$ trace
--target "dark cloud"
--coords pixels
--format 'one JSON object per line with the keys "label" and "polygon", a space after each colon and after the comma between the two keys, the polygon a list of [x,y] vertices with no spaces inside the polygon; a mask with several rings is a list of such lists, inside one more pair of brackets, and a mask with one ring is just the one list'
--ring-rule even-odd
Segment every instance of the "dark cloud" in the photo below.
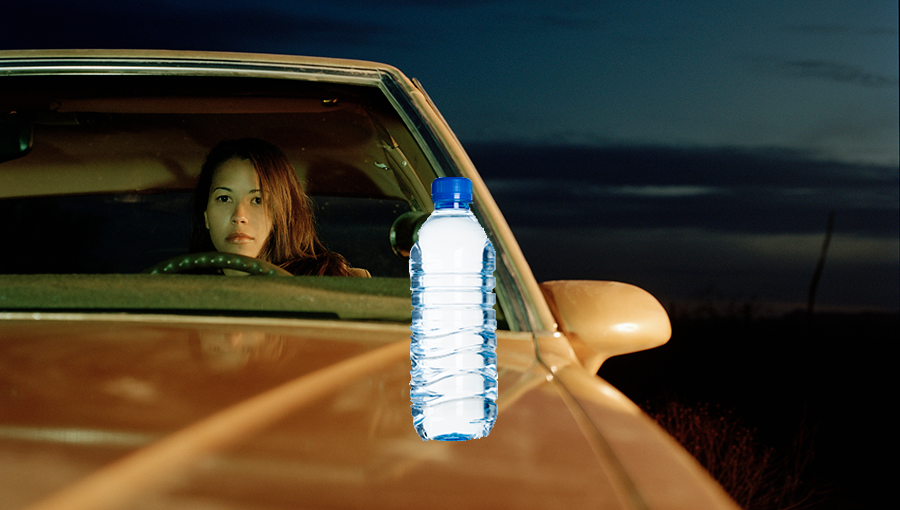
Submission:
{"label": "dark cloud", "polygon": [[844,35],[853,37],[860,36],[898,36],[898,29],[890,27],[881,27],[863,28],[854,26],[842,25],[794,25],[786,27],[787,32],[815,35]]}
{"label": "dark cloud", "polygon": [[551,13],[540,16],[540,23],[551,28],[574,29],[586,29],[591,30],[597,28],[600,23],[595,19],[591,17],[579,16],[569,14]]}
{"label": "dark cloud", "polygon": [[792,60],[784,63],[780,68],[789,76],[817,79],[859,85],[869,87],[898,87],[898,77],[893,77],[870,72],[858,66],[849,65],[833,62],[818,60]]}
{"label": "dark cloud", "polygon": [[742,56],[737,59],[748,63],[758,71],[766,74],[792,78],[811,79],[850,84],[874,88],[898,87],[898,77],[881,74],[867,70],[860,66],[825,60],[807,59],[791,60],[753,56]]}
{"label": "dark cloud", "polygon": [[[566,32],[581,31],[585,32],[610,31],[622,32],[622,19],[628,16],[624,11],[629,4],[621,2],[568,2],[563,4],[557,3],[546,5],[541,9],[528,10],[520,9],[510,9],[506,14],[506,19],[513,30],[529,29],[555,32],[559,30]],[[634,38],[636,34],[629,34],[628,38]],[[619,36],[625,37],[623,33]]]}
{"label": "dark cloud", "polygon": [[210,6],[206,2],[194,3],[148,2],[137,6],[124,2],[60,2],[35,0],[31,2],[18,2],[3,8],[6,20],[21,20],[14,23],[6,22],[0,32],[0,49],[79,48],[155,48],[239,51],[275,51],[309,45],[372,45],[389,38],[394,28],[373,22],[348,21],[337,16],[315,16],[301,14],[293,10],[291,4],[238,2],[221,2]]}
{"label": "dark cloud", "polygon": [[665,302],[690,299],[695,292],[714,292],[762,303],[802,304],[818,257],[830,211],[835,211],[835,232],[817,303],[824,306],[874,307],[894,310],[898,307],[896,247],[900,233],[900,168],[865,166],[817,160],[812,155],[788,150],[693,149],[661,147],[548,146],[468,143],[466,148],[507,220],[539,281],[558,279],[597,279],[629,282],[645,288]]}
{"label": "dark cloud", "polygon": [[[591,279],[629,282],[648,290],[663,302],[696,298],[696,294],[718,293],[744,301],[750,299],[759,303],[795,303],[802,306],[820,253],[825,228],[824,217],[821,232],[807,236],[756,236],[728,235],[692,229],[579,229],[563,225],[553,228],[524,228],[513,225],[512,229],[538,281],[565,279]],[[847,235],[836,234],[832,241],[817,302],[822,305],[899,309],[897,283],[900,279],[900,266],[888,242],[874,243]]]}
{"label": "dark cloud", "polygon": [[370,7],[374,5],[382,4],[383,8],[402,6],[409,7],[424,7],[429,8],[433,7],[450,9],[465,8],[476,6],[494,4],[500,4],[521,5],[520,0],[400,0],[385,2],[374,2],[370,0],[340,0],[339,3],[343,3],[360,7]]}
{"label": "dark cloud", "polygon": [[798,234],[822,232],[829,211],[836,211],[838,231],[863,235],[897,238],[900,231],[900,171],[895,167],[866,166],[819,160],[795,151],[782,150],[692,149],[661,147],[540,146],[509,144],[466,144],[467,149],[511,225],[532,226],[559,225],[604,228],[695,228],[732,233],[765,234]]}

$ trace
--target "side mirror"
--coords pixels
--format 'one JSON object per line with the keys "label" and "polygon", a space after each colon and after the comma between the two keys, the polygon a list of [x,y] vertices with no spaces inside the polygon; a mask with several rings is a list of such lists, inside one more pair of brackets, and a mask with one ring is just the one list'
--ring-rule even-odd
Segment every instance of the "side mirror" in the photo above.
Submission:
{"label": "side mirror", "polygon": [[568,338],[576,355],[586,368],[595,373],[605,361],[612,356],[645,350],[665,344],[671,337],[671,324],[664,308],[652,295],[638,287],[624,283],[603,281],[551,281],[539,284],[561,330]]}
{"label": "side mirror", "polygon": [[411,249],[418,239],[418,230],[428,218],[430,214],[420,211],[410,211],[403,214],[395,220],[390,230],[390,238],[392,250],[394,254],[401,258],[409,258]]}

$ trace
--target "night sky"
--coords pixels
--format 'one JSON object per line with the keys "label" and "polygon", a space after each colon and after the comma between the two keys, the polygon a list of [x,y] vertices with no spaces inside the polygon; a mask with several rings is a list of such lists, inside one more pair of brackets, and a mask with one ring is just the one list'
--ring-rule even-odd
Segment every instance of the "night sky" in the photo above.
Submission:
{"label": "night sky", "polygon": [[341,1],[233,1],[57,2],[34,0],[4,6],[0,48],[146,48],[266,52],[363,59],[389,63],[420,80],[465,146],[507,218],[538,279],[608,279],[636,283],[666,303],[709,298],[757,303],[762,307],[803,306],[821,248],[829,213],[834,212],[834,233],[816,300],[820,306],[900,310],[900,195],[898,95],[898,2],[815,0],[752,2],[686,1]]}

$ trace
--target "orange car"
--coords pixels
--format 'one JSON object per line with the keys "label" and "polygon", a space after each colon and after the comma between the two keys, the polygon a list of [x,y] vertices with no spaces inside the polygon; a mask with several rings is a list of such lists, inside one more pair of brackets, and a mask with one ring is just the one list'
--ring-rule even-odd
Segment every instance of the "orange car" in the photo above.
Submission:
{"label": "orange car", "polygon": [[[365,62],[267,55],[154,51],[0,51],[0,210],[5,220],[0,273],[0,509],[290,509],[301,508],[432,509],[737,509],[734,503],[689,454],[618,391],[595,374],[607,357],[662,345],[670,336],[669,318],[654,297],[628,284],[585,281],[537,282],[492,197],[456,138],[420,86],[390,66]],[[474,210],[497,251],[499,416],[488,438],[456,443],[421,440],[413,429],[409,396],[410,293],[407,257],[418,227],[432,209],[429,185],[438,176],[467,176],[474,184]],[[317,206],[318,230],[324,243],[372,278],[313,276],[229,278],[207,274],[179,274],[179,267],[233,267],[233,258],[187,254],[190,199],[204,156],[219,140],[249,136],[266,139],[283,148]],[[162,275],[145,271],[168,266]]]}

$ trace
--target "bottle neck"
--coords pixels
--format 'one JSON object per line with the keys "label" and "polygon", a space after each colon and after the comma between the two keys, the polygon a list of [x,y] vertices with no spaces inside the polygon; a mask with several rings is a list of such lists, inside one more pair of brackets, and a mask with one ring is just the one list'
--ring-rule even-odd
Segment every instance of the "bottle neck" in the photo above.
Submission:
{"label": "bottle neck", "polygon": [[447,210],[451,211],[454,210],[465,211],[469,210],[469,202],[447,201],[438,201],[434,203],[435,210]]}

